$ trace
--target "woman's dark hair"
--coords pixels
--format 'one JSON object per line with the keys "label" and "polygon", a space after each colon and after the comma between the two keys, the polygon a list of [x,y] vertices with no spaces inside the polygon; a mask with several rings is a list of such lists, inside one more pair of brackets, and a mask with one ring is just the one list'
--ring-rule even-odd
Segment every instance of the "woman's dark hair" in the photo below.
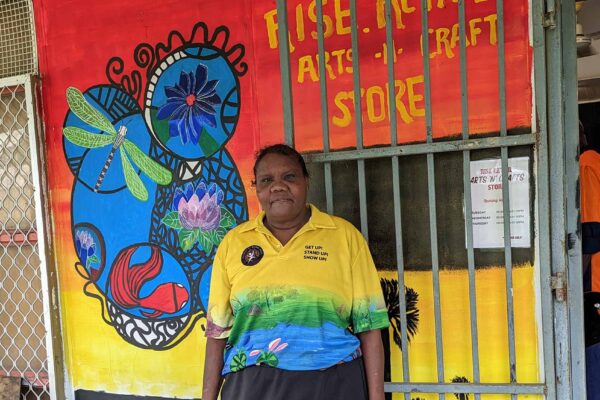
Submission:
{"label": "woman's dark hair", "polygon": [[[256,178],[257,167],[262,159],[269,154],[277,154],[285,156],[290,158],[294,160],[301,167],[304,177],[309,178],[309,174],[304,160],[301,154],[291,147],[285,144],[275,144],[268,146],[264,147],[257,152],[255,158],[255,162],[253,168],[254,177]],[[254,180],[252,184],[255,184]]]}

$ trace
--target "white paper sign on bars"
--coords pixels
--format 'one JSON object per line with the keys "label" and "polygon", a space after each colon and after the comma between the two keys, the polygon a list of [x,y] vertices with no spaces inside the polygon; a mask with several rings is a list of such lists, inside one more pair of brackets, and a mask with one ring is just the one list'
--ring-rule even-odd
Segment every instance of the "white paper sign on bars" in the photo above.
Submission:
{"label": "white paper sign on bars", "polygon": [[[487,160],[471,161],[470,166],[471,197],[472,201],[473,248],[504,248],[504,227],[502,189],[502,174],[501,159],[485,159]],[[530,221],[530,188],[529,157],[516,157],[508,159],[508,168],[511,246],[516,247],[526,248],[531,246]]]}

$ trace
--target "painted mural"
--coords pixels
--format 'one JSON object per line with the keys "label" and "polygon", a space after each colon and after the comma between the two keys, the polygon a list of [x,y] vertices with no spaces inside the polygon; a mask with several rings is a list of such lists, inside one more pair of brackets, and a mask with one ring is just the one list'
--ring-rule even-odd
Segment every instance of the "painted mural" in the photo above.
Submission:
{"label": "painted mural", "polygon": [[[84,93],[73,87],[67,88],[66,95],[69,108],[63,128],[65,158],[74,177],[71,204],[73,241],[79,261],[75,265],[79,274],[87,281],[82,290],[101,301],[103,319],[128,342],[138,347],[163,350],[175,345],[189,334],[198,320],[205,315],[212,260],[218,245],[227,231],[248,217],[245,193],[235,164],[224,146],[235,130],[240,108],[239,77],[245,74],[247,67],[243,60],[245,50],[241,44],[228,44],[229,30],[223,26],[210,33],[204,23],[197,23],[187,41],[179,31],[170,33],[168,43],[140,44],[135,50],[136,70],[118,79],[114,76],[123,69],[123,61],[116,56],[107,63],[107,78],[112,84],[100,84],[85,89]],[[147,77],[147,85],[142,89],[141,73]]]}
{"label": "painted mural", "polygon": [[[200,398],[204,355],[205,314],[212,263],[216,248],[228,230],[260,212],[251,184],[254,152],[264,145],[284,141],[276,2],[272,0],[142,2],[107,0],[100,2],[45,0],[35,3],[50,190],[55,238],[55,257],[59,275],[67,377],[73,389],[173,398]],[[352,55],[349,1],[323,0],[328,122],[333,150],[356,147],[353,60],[359,59],[364,146],[390,144],[390,101],[397,112],[398,143],[424,142],[426,136],[423,41],[428,39],[431,68],[432,132],[435,140],[454,137],[461,133],[457,0],[428,1],[429,36],[422,38],[419,1],[392,0],[395,76],[392,100],[388,93],[384,1],[358,1],[359,55]],[[431,269],[406,264],[407,344],[401,340],[397,275],[389,267],[378,265],[391,326],[383,335],[386,354],[386,380],[403,381],[402,352],[408,354],[411,381],[437,382],[433,286]],[[288,1],[289,36],[296,147],[305,152],[323,149],[316,29],[315,0]],[[502,126],[498,110],[498,30],[495,0],[468,0],[466,6],[469,118],[469,132],[473,135],[494,134]],[[494,264],[476,271],[481,382],[510,382],[504,269]],[[505,0],[505,20],[507,123],[508,132],[530,130],[532,118],[531,51],[527,0]],[[473,382],[467,266],[442,266],[440,278],[445,382]],[[514,270],[517,382],[539,382],[540,372],[533,260],[526,260]],[[412,399],[435,399],[435,395],[414,393]],[[416,201],[406,207],[427,207]],[[472,398],[470,394],[459,394],[456,399]]]}

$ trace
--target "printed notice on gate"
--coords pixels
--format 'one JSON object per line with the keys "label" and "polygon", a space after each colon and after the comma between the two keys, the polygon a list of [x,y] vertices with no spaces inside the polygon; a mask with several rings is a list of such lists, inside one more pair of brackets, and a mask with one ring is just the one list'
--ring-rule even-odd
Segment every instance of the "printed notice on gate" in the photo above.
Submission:
{"label": "printed notice on gate", "polygon": [[[470,173],[472,208],[473,238],[473,248],[504,248],[504,224],[502,178],[503,173],[501,159],[488,159],[470,162]],[[526,248],[531,246],[530,223],[530,190],[529,157],[518,157],[508,159],[509,204],[510,210],[510,224],[511,246],[516,247]]]}

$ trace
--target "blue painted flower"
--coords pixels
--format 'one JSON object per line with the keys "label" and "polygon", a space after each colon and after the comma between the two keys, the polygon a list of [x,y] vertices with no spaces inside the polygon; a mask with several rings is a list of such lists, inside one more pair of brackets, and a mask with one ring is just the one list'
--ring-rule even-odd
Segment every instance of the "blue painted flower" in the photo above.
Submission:
{"label": "blue painted flower", "polygon": [[178,212],[180,224],[186,229],[194,229],[199,228],[204,231],[208,231],[213,230],[219,227],[221,220],[221,204],[225,194],[213,183],[207,188],[205,183],[202,180],[194,190],[193,184],[189,183],[182,188],[177,188],[173,200],[172,209]]}
{"label": "blue painted flower", "polygon": [[179,136],[184,145],[191,141],[194,145],[198,143],[201,132],[205,126],[216,127],[215,111],[215,107],[221,103],[221,99],[216,92],[217,80],[208,80],[208,70],[205,65],[199,64],[194,73],[182,71],[177,85],[164,87],[167,98],[167,102],[158,109],[157,118],[162,120],[169,119],[169,131],[171,137]]}
{"label": "blue painted flower", "polygon": [[75,234],[75,239],[76,251],[79,258],[82,264],[87,267],[88,258],[91,258],[95,253],[95,244],[93,239],[89,232],[82,230],[78,230]]}

